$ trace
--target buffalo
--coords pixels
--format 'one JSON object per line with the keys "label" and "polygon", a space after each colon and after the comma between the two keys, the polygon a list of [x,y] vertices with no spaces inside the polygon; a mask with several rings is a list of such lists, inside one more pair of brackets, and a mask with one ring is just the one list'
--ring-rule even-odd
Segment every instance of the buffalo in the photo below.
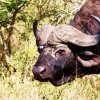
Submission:
{"label": "buffalo", "polygon": [[33,28],[34,34],[36,38],[36,42],[38,50],[38,51],[40,54],[37,61],[33,67],[33,70],[34,78],[42,82],[50,81],[53,85],[58,86],[59,86],[68,82],[72,81],[77,75],[77,77],[81,77],[88,74],[96,74],[100,73],[100,28],[100,0],[87,0],[87,1],[82,7],[76,14],[73,20],[67,25],[61,25],[57,26],[47,25],[42,26],[41,30],[38,30],[37,25],[38,25],[38,21],[35,21],[33,24]]}

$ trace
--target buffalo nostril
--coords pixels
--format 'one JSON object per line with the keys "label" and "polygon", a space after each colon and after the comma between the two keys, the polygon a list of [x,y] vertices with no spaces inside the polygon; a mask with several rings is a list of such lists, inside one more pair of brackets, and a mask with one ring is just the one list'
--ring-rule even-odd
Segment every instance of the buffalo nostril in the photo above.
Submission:
{"label": "buffalo nostril", "polygon": [[40,74],[39,72],[40,76],[42,76],[45,71],[46,73],[46,70],[44,66],[39,66],[39,68]]}
{"label": "buffalo nostril", "polygon": [[42,74],[47,70],[45,69],[41,71],[40,74]]}
{"label": "buffalo nostril", "polygon": [[33,70],[34,75],[39,76],[43,76],[44,72],[46,72],[46,70],[45,66],[37,66],[39,67],[34,66],[32,72]]}

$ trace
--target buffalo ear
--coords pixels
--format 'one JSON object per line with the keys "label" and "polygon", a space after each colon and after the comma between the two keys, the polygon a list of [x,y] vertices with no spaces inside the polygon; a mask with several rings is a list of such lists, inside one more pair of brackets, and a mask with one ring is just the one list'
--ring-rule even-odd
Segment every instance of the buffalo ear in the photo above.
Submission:
{"label": "buffalo ear", "polygon": [[81,63],[82,66],[87,67],[98,66],[99,65],[100,67],[100,56],[97,55],[92,53],[93,52],[88,51],[84,51],[84,52],[79,53],[81,54],[76,55],[77,60]]}

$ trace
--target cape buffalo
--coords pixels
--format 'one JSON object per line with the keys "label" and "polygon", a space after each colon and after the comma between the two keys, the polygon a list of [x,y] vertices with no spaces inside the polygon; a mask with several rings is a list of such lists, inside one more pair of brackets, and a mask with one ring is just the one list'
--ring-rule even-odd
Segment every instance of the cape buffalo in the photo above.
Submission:
{"label": "cape buffalo", "polygon": [[58,86],[71,81],[77,76],[78,77],[79,76],[80,77],[87,74],[93,74],[100,73],[100,0],[87,0],[87,1],[82,7],[76,14],[73,20],[67,25],[54,26],[48,25],[42,27],[40,31],[37,28],[37,21],[34,22],[33,27],[34,34],[36,38],[36,43],[40,54],[36,63],[33,68],[34,78],[40,81],[50,81],[53,85]]}

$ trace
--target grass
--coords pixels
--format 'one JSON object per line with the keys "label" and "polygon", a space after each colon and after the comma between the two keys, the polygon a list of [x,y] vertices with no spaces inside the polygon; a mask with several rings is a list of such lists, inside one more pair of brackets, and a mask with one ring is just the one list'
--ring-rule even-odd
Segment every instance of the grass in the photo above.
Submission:
{"label": "grass", "polygon": [[23,82],[21,82],[18,80],[15,81],[15,80],[10,77],[7,80],[7,76],[3,81],[0,81],[0,100],[100,100],[100,75],[89,75],[91,76],[86,76],[82,78],[77,79],[70,83],[65,83],[67,84],[58,87],[54,87],[51,83],[47,82],[48,83],[43,83],[36,81],[37,80],[30,82],[32,81],[27,81],[25,78]]}
{"label": "grass", "polygon": [[[72,83],[67,83],[64,85],[57,87],[53,86],[50,82],[45,82],[47,83],[37,81],[35,80],[34,79],[32,72],[32,67],[36,61],[36,60],[38,56],[37,49],[36,50],[34,39],[31,39],[34,37],[31,37],[27,43],[23,46],[20,47],[18,52],[17,50],[14,54],[14,55],[9,58],[7,58],[7,62],[11,65],[11,73],[9,74],[8,72],[8,75],[4,69],[3,71],[4,67],[1,67],[2,71],[1,69],[0,75],[1,73],[0,82],[0,100],[100,100],[100,75],[88,75],[81,78],[78,78],[71,82]],[[13,71],[13,66],[16,70],[16,72]]]}

